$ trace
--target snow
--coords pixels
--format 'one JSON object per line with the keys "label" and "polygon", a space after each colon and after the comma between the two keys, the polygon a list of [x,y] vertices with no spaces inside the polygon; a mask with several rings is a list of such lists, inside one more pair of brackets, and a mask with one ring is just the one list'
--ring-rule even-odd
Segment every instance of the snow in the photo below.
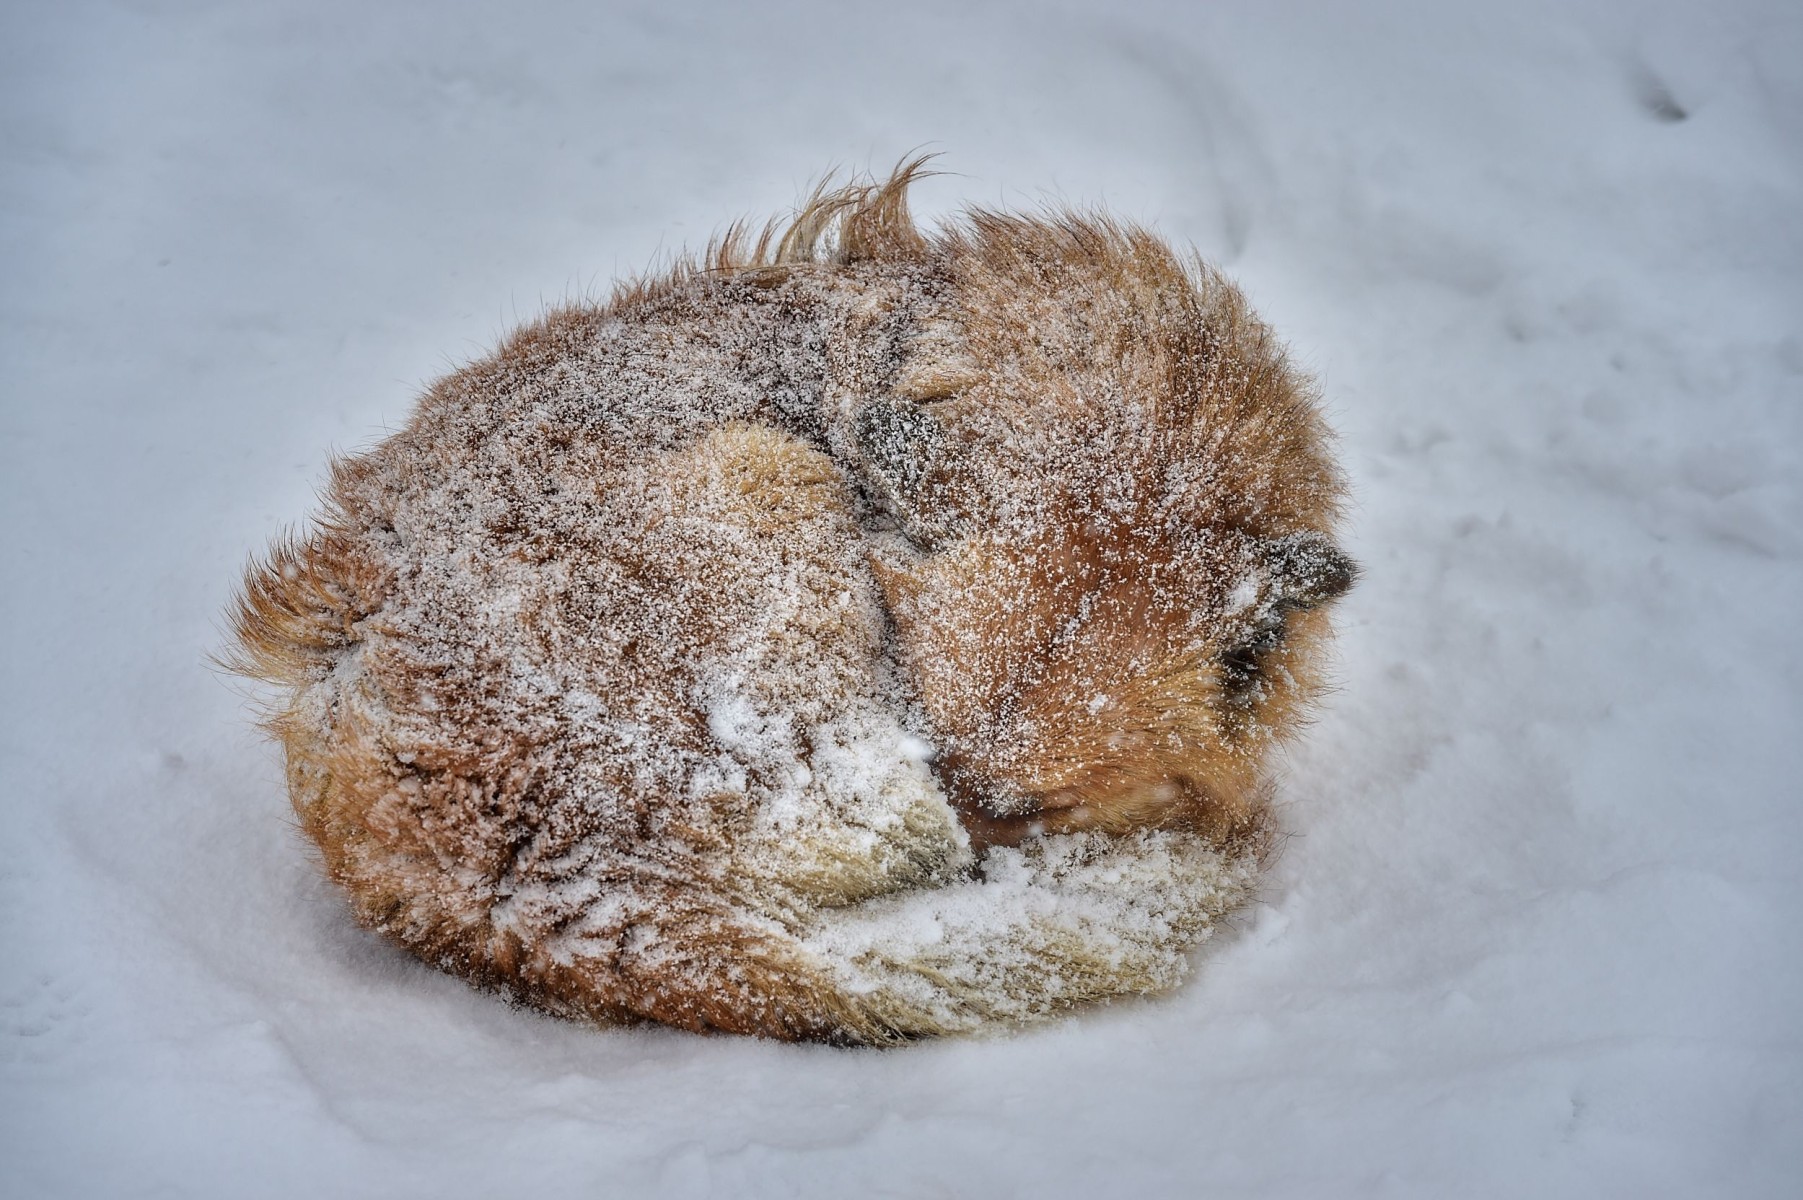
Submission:
{"label": "snow", "polygon": [[[20,4],[0,15],[0,382],[6,669],[0,887],[0,1193],[23,1196],[516,1194],[546,1186],[622,1195],[1791,1195],[1803,1170],[1803,958],[1797,944],[1803,544],[1803,20],[1786,4],[1146,3],[1107,5],[645,7]],[[1341,608],[1337,691],[1289,761],[1280,801],[1290,838],[1257,903],[1207,945],[1183,988],[1009,1036],[867,1053],[572,1025],[510,1009],[357,930],[290,827],[278,762],[242,693],[206,665],[243,559],[309,510],[330,449],[367,446],[403,420],[420,386],[558,298],[596,292],[741,216],[781,211],[833,162],[881,168],[920,143],[946,154],[913,199],[928,219],[967,202],[1099,201],[1219,260],[1322,380],[1357,496],[1349,547],[1365,572]]]}

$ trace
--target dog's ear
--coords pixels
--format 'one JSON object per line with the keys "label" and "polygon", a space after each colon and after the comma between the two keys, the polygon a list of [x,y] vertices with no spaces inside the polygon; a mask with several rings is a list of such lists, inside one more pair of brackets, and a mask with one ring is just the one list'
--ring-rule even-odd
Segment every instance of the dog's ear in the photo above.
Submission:
{"label": "dog's ear", "polygon": [[951,510],[947,484],[954,446],[951,438],[938,418],[918,405],[891,398],[876,399],[858,415],[855,433],[867,489],[874,504],[891,515],[909,538],[929,550],[953,535],[958,522]]}
{"label": "dog's ear", "polygon": [[1270,577],[1274,606],[1284,610],[1304,610],[1316,607],[1338,597],[1350,589],[1358,575],[1358,565],[1322,533],[1303,531],[1272,539],[1264,545],[1265,565]]}

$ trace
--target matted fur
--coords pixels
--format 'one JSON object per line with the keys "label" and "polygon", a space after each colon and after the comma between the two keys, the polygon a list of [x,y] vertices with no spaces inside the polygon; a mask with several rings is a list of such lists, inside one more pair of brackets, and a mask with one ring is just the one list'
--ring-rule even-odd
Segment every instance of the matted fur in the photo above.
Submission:
{"label": "matted fur", "polygon": [[240,669],[282,689],[267,726],[285,747],[294,810],[360,919],[439,966],[557,1013],[793,1038],[878,1042],[1034,1018],[1089,999],[1166,988],[1185,972],[1185,953],[1249,887],[1266,819],[1268,750],[1294,730],[1315,690],[1328,603],[1353,577],[1332,539],[1343,489],[1312,392],[1230,283],[1139,229],[1095,215],[977,212],[929,236],[907,214],[916,160],[883,182],[819,191],[787,225],[732,229],[700,260],[622,287],[608,304],[557,310],[430,389],[403,430],[368,453],[336,462],[317,525],[250,570],[235,615]]}

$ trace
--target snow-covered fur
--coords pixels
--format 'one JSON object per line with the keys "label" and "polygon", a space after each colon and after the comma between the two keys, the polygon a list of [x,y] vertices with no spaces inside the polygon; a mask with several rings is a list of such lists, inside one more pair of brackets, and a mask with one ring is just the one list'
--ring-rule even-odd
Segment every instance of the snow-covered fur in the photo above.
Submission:
{"label": "snow-covered fur", "polygon": [[431,388],[399,434],[334,466],[325,515],[250,571],[235,617],[243,669],[284,688],[268,724],[285,747],[294,809],[362,920],[443,968],[558,1013],[794,1038],[879,1042],[1036,1018],[1077,1002],[1170,986],[1215,918],[1248,894],[1262,840],[1268,750],[1294,728],[1314,688],[1328,601],[1349,586],[1353,568],[1331,541],[1343,488],[1312,393],[1230,283],[1140,230],[1099,216],[973,213],[930,237],[915,228],[904,203],[917,162],[883,182],[818,193],[787,227],[730,231],[702,260],[621,289],[609,304],[560,309]]}

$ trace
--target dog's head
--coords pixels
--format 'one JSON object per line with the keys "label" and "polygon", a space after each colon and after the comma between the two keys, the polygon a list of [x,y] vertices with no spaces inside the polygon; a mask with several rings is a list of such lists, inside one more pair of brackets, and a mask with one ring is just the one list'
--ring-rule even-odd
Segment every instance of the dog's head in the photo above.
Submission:
{"label": "dog's head", "polygon": [[1175,256],[1150,235],[1097,222],[978,217],[949,254],[953,300],[885,393],[861,412],[857,439],[871,498],[895,524],[873,558],[894,622],[897,649],[941,738],[940,773],[978,837],[1001,840],[1035,827],[1127,829],[1187,820],[1228,836],[1257,817],[1266,751],[1297,723],[1318,684],[1326,605],[1351,585],[1356,568],[1332,539],[1343,489],[1312,392],[1228,282]]}

